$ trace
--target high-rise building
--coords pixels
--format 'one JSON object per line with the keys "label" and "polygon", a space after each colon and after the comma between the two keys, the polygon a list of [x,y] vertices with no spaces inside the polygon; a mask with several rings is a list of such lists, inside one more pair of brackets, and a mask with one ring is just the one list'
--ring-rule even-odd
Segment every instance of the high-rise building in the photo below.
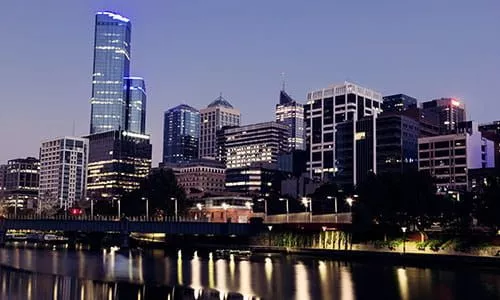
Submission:
{"label": "high-rise building", "polygon": [[466,190],[468,185],[468,169],[489,168],[494,167],[494,151],[493,142],[482,137],[478,129],[477,124],[470,122],[463,122],[455,126],[458,133],[455,133],[431,137],[419,138],[419,153],[418,162],[420,171],[426,172],[430,175],[436,178],[436,185],[441,192],[449,190]]}
{"label": "high-rise building", "polygon": [[29,157],[27,158],[21,158],[9,160],[5,169],[5,190],[6,204],[12,207],[17,206],[17,208],[32,208],[37,198],[38,193],[39,181],[40,162],[37,158]]}
{"label": "high-rise building", "polygon": [[252,195],[258,195],[262,196],[267,195],[281,195],[281,181],[286,178],[286,173],[279,170],[276,165],[265,162],[259,162],[235,168],[226,169],[226,181],[225,186],[227,191],[243,194]]}
{"label": "high-rise building", "polygon": [[95,28],[94,51],[94,59],[92,81],[91,116],[90,133],[98,133],[112,130],[127,129],[127,113],[128,107],[126,83],[126,79],[130,74],[131,23],[129,19],[112,12],[100,12],[96,13]]}
{"label": "high-rise building", "polygon": [[88,190],[87,195],[94,200],[111,200],[120,198],[125,193],[133,190],[139,188],[141,182],[149,173],[151,166],[151,157],[152,149],[149,136],[121,130],[123,131],[110,131],[88,136],[90,150],[88,168]]}
{"label": "high-rise building", "polygon": [[385,112],[402,112],[408,109],[413,107],[417,107],[417,99],[414,98],[404,94],[394,94],[396,95],[384,96],[383,99],[382,106],[382,110]]}
{"label": "high-rise building", "polygon": [[89,142],[89,168],[88,181],[89,197],[95,200],[109,200],[119,198],[125,193],[139,187],[139,183],[149,172],[151,164],[151,147],[149,135],[145,134],[146,122],[146,106],[147,102],[146,85],[143,78],[130,76],[131,30],[131,22],[128,18],[112,12],[98,12],[96,16],[94,50],[94,70],[93,77],[91,118]]}
{"label": "high-rise building", "polygon": [[84,138],[74,137],[62,137],[42,142],[40,150],[40,166],[39,187],[38,196],[42,202],[55,199],[59,203],[59,207],[67,208],[73,206],[76,201],[84,200],[86,191],[87,168],[88,154],[88,140]]}
{"label": "high-rise building", "polygon": [[495,167],[500,167],[500,121],[493,121],[493,122],[482,124],[479,125],[479,130],[482,134],[482,136],[494,142],[495,155]]}
{"label": "high-rise building", "polygon": [[465,104],[456,99],[452,98],[442,98],[424,102],[422,104],[422,108],[424,112],[436,113],[437,115],[441,134],[446,134],[455,132],[457,128],[458,123],[462,122],[466,120]]}
{"label": "high-rise building", "polygon": [[163,163],[173,163],[192,160],[198,157],[199,136],[200,126],[200,114],[197,110],[185,104],[181,104],[165,112],[164,117],[164,127],[163,132],[164,136],[163,143]]}
{"label": "high-rise building", "polygon": [[6,178],[7,168],[7,164],[0,164],[0,199],[4,198],[3,197],[6,186]]}
{"label": "high-rise building", "polygon": [[298,103],[294,100],[282,89],[280,92],[280,102],[276,105],[276,109],[275,113],[276,117],[276,122],[287,125],[289,129],[289,136],[288,140],[289,146],[291,150],[305,150],[304,120],[304,110],[303,105]]}
{"label": "high-rise building", "polygon": [[215,158],[217,155],[217,131],[226,126],[239,126],[241,117],[240,111],[236,109],[226,100],[221,95],[207,106],[208,107],[200,110],[200,129],[199,152],[199,158],[210,157]]}
{"label": "high-rise building", "polygon": [[125,129],[131,132],[142,134],[145,134],[146,128],[146,103],[147,99],[146,88],[145,83],[143,78],[139,77],[129,77],[125,78],[126,88],[127,93],[126,98],[128,101],[128,106],[127,125]]}
{"label": "high-rise building", "polygon": [[307,166],[310,178],[326,179],[334,177],[338,169],[338,164],[335,152],[336,142],[335,128],[337,124],[345,122],[352,122],[355,124],[351,128],[353,138],[358,131],[356,128],[356,122],[364,117],[376,114],[380,111],[382,99],[382,95],[379,93],[352,83],[346,82],[344,84],[332,85],[326,88],[307,93],[307,102],[304,106],[306,129],[306,147],[309,154]]}
{"label": "high-rise building", "polygon": [[221,160],[226,163],[226,168],[238,168],[247,166],[253,163],[263,162],[276,164],[280,154],[289,151],[288,136],[288,126],[274,122],[260,123],[224,129],[221,134],[224,138],[218,138],[220,150],[217,151],[222,154]]}

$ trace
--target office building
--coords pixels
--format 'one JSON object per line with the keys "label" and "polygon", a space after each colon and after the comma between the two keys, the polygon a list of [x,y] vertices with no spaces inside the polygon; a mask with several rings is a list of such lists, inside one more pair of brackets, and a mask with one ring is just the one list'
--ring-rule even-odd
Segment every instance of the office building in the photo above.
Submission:
{"label": "office building", "polygon": [[288,136],[288,126],[274,122],[260,123],[231,128],[224,129],[217,139],[220,144],[218,152],[222,154],[221,160],[226,163],[226,168],[238,168],[247,166],[253,163],[263,162],[270,163],[276,163],[279,155],[289,151]]}
{"label": "office building", "polygon": [[232,192],[249,195],[261,195],[270,194],[279,195],[281,192],[281,181],[286,178],[286,173],[278,170],[277,166],[275,164],[265,163],[253,163],[249,165],[236,168],[226,169],[226,179],[225,186],[227,191]]}
{"label": "office building", "polygon": [[128,131],[141,134],[145,134],[146,128],[146,104],[147,99],[146,88],[145,83],[143,78],[139,77],[125,77],[126,91],[126,97],[128,105],[127,126],[125,127]]}
{"label": "office building", "polygon": [[377,170],[378,173],[390,172],[391,173],[402,173],[418,169],[418,139],[420,136],[420,125],[418,121],[403,115],[391,114],[384,113],[377,118],[377,135],[376,140],[377,144],[376,148]]}
{"label": "office building", "polygon": [[276,105],[276,109],[275,114],[277,123],[283,124],[288,126],[289,135],[288,140],[290,150],[305,150],[305,143],[304,120],[304,110],[303,105],[298,103],[294,100],[282,89],[280,92],[280,99],[279,104]]}
{"label": "office building", "polygon": [[7,164],[0,164],[0,199],[4,198],[3,197],[6,186],[6,178],[7,168]]}
{"label": "office building", "polygon": [[494,142],[495,155],[495,167],[500,167],[500,121],[494,121],[492,122],[479,125],[479,130],[482,134],[482,136]]}
{"label": "office building", "polygon": [[38,194],[39,180],[40,162],[37,158],[30,157],[26,158],[21,158],[9,160],[5,168],[5,175],[4,179],[5,189],[5,201],[4,203],[11,207],[17,206],[18,209],[32,208],[36,203]]}
{"label": "office building", "polygon": [[94,51],[94,58],[92,80],[91,114],[90,131],[91,134],[114,130],[127,129],[127,119],[128,103],[127,98],[126,79],[130,74],[130,66],[131,24],[130,20],[118,14],[111,12],[100,12],[96,13],[95,28]]}
{"label": "office building", "polygon": [[166,163],[161,165],[161,167],[170,169],[174,172],[178,185],[183,188],[188,198],[197,198],[209,195],[222,195],[225,191],[225,165],[221,162],[214,159],[200,159],[179,163]]}
{"label": "office building", "polygon": [[59,207],[67,209],[75,204],[75,202],[85,199],[86,191],[87,168],[88,154],[88,140],[84,138],[74,137],[63,137],[42,142],[40,150],[40,168],[38,198],[42,201],[47,201],[56,200]]}
{"label": "office building", "polygon": [[458,123],[465,121],[466,117],[465,104],[457,99],[453,98],[443,98],[424,102],[422,104],[422,108],[424,112],[429,112],[437,114],[440,131],[441,134],[447,134],[455,132],[457,128]]}
{"label": "office building", "polygon": [[440,134],[439,115],[436,111],[430,110],[425,110],[421,108],[417,107],[411,107],[406,110],[400,113],[402,115],[411,118],[419,123],[419,137],[425,137],[436,136]]}
{"label": "office building", "polygon": [[[307,169],[311,178],[322,179],[332,179],[338,169],[335,151],[336,139],[335,128],[337,124],[348,122],[355,123],[365,117],[376,114],[380,111],[382,100],[382,95],[377,92],[349,82],[345,82],[344,84],[332,85],[326,88],[309,92],[307,96],[307,102],[304,106],[306,129],[306,147],[309,154],[307,165]],[[358,131],[355,126],[350,126],[352,132],[351,135]]]}
{"label": "office building", "polygon": [[436,178],[437,186],[440,191],[455,190],[466,190],[468,183],[468,169],[489,168],[494,167],[494,149],[493,142],[482,137],[476,124],[469,122],[456,125],[457,133],[431,137],[419,138],[419,170],[427,173]]}
{"label": "office building", "polygon": [[164,136],[163,141],[163,163],[171,163],[194,160],[198,157],[199,134],[200,128],[200,115],[197,110],[185,104],[181,104],[165,112],[164,117],[164,125],[163,132]]}
{"label": "office building", "polygon": [[414,98],[404,94],[396,94],[394,95],[384,96],[381,108],[382,106],[382,111],[387,112],[402,112],[410,108],[417,107],[417,99]]}
{"label": "office building", "polygon": [[139,188],[141,181],[150,173],[152,149],[149,136],[121,130],[123,131],[110,131],[88,136],[90,150],[88,168],[88,196],[95,200],[111,200],[120,198],[125,193],[133,190]]}
{"label": "office building", "polygon": [[213,158],[217,156],[217,131],[226,126],[239,126],[241,117],[240,111],[236,109],[226,100],[221,95],[207,106],[208,107],[200,110],[200,123],[199,158],[211,157]]}

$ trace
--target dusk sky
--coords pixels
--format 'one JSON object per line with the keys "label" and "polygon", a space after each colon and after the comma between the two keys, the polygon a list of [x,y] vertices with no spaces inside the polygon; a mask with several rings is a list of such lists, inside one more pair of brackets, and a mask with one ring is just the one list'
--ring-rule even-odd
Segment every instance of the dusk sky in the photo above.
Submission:
{"label": "dusk sky", "polygon": [[0,13],[0,69],[1,106],[0,115],[0,164],[17,157],[37,156],[41,140],[67,135],[78,135],[87,135],[89,129],[94,23],[95,13],[100,10],[112,10],[132,19],[131,75],[145,77],[148,92],[147,127],[152,137],[154,167],[161,158],[163,111],[184,102],[199,109],[204,107],[222,92],[225,98],[242,111],[243,124],[272,120],[281,84],[281,73],[286,72],[287,92],[302,103],[308,91],[348,80],[386,94],[405,93],[421,100],[453,96],[466,102],[468,118],[482,122],[500,119],[500,97],[496,88],[500,86],[500,0],[431,0],[409,1],[396,0],[362,1],[305,0],[258,0],[246,1],[224,0],[150,0],[132,1],[16,0],[2,2]]}

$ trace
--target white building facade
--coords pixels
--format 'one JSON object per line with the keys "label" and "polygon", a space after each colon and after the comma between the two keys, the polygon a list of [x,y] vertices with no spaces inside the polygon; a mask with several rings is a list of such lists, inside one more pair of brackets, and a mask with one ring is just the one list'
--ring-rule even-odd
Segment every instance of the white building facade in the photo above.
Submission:
{"label": "white building facade", "polygon": [[221,95],[205,108],[200,110],[200,126],[199,149],[199,158],[215,158],[217,155],[217,138],[216,140],[217,131],[226,126],[239,126],[240,124],[241,116],[240,111],[236,109],[227,101]]}
{"label": "white building facade", "polygon": [[430,137],[419,138],[419,171],[423,171],[436,178],[438,191],[456,190],[467,191],[468,179],[468,169],[490,168],[494,166],[494,143],[487,139],[483,138],[477,128],[477,124],[474,124],[471,130],[464,131],[456,134],[452,134]]}
{"label": "white building facade", "polygon": [[[306,131],[306,147],[309,153],[307,165],[307,169],[311,178],[323,179],[327,178],[334,177],[338,170],[337,166],[336,151],[336,128],[337,124],[345,122],[353,122],[353,139],[357,138],[356,122],[365,117],[375,115],[380,111],[383,99],[382,94],[373,90],[348,82],[343,82],[345,83],[332,85],[326,88],[309,92],[307,96],[307,102],[304,106],[304,110]],[[356,157],[356,153],[354,153],[354,160]]]}
{"label": "white building facade", "polygon": [[88,140],[84,138],[74,137],[62,137],[42,142],[40,150],[40,174],[39,197],[40,201],[56,199],[60,208],[68,208],[72,206],[78,201],[85,199],[86,191],[88,152]]}

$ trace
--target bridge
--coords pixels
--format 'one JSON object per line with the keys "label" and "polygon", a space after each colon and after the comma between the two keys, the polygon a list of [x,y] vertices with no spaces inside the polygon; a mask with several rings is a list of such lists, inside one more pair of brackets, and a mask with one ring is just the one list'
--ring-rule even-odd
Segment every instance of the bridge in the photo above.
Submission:
{"label": "bridge", "polygon": [[350,223],[351,214],[311,215],[307,213],[298,213],[294,214],[265,216],[255,215],[262,218],[264,224],[242,223],[225,223],[209,222],[204,219],[195,219],[178,217],[156,218],[137,217],[121,218],[109,216],[99,217],[77,216],[47,216],[29,215],[12,217],[10,215],[0,218],[0,244],[4,243],[7,230],[59,231],[65,232],[104,233],[119,233],[122,238],[122,247],[127,247],[130,233],[160,233],[168,235],[205,235],[228,236],[250,236],[258,233],[267,228],[261,225],[279,225],[293,229],[297,226],[307,226],[318,229],[324,226],[336,226]]}

